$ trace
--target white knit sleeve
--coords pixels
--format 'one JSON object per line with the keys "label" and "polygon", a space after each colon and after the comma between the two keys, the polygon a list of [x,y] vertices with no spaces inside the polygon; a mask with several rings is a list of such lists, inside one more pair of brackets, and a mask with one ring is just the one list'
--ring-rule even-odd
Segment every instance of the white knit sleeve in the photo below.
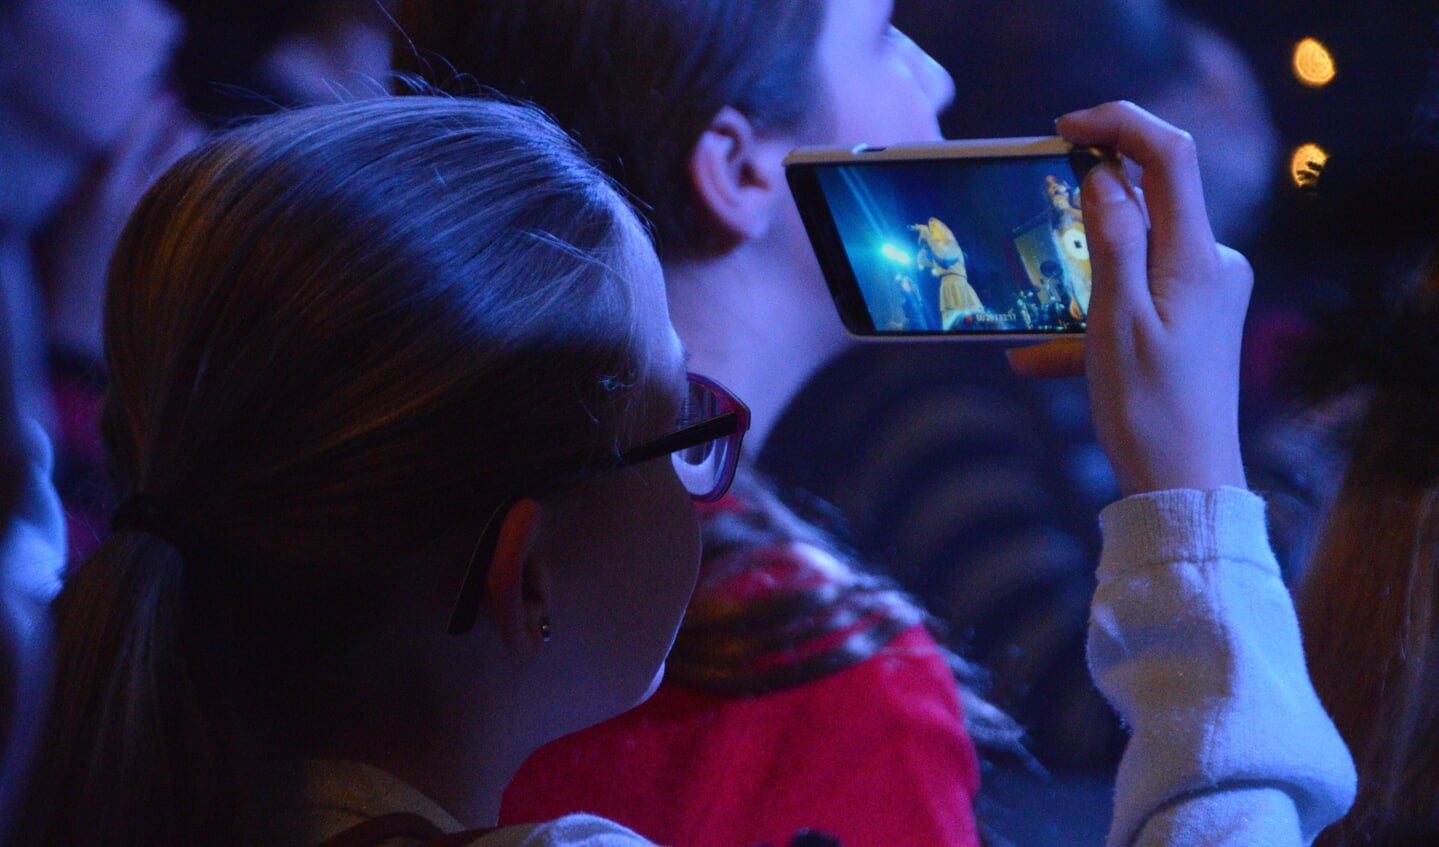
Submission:
{"label": "white knit sleeve", "polygon": [[1342,816],[1353,800],[1356,779],[1352,760],[1314,692],[1306,670],[1294,608],[1268,544],[1262,500],[1247,491],[1226,488],[1216,491],[1170,491],[1132,497],[1110,506],[1101,515],[1104,545],[1088,638],[1090,668],[1099,687],[1133,732],[1121,764],[1109,845],[1263,845],[1267,847],[1308,844],[1324,826]]}

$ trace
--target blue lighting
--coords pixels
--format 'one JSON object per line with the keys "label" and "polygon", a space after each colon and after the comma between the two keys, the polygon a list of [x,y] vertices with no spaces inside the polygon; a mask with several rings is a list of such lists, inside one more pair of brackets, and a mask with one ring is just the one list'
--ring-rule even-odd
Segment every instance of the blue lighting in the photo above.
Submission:
{"label": "blue lighting", "polygon": [[891,261],[907,266],[911,264],[911,256],[906,252],[889,243],[885,243],[881,249],[882,254]]}

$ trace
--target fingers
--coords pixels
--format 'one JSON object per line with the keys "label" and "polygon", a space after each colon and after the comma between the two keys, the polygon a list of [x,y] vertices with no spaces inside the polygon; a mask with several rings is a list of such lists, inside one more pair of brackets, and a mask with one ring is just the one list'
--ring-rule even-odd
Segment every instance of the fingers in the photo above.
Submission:
{"label": "fingers", "polygon": [[1085,344],[1083,338],[1061,338],[1025,347],[1009,349],[1006,353],[1010,368],[1016,375],[1027,378],[1059,378],[1083,376],[1084,370]]}
{"label": "fingers", "polygon": [[1109,148],[1134,161],[1142,170],[1141,184],[1153,225],[1153,253],[1164,262],[1172,262],[1181,267],[1194,267],[1195,263],[1214,264],[1213,237],[1206,213],[1199,175],[1197,151],[1191,136],[1130,103],[1116,102],[1066,115],[1057,122],[1057,130],[1073,143]]}
{"label": "fingers", "polygon": [[1074,143],[1111,148],[1139,169],[1141,194],[1119,163],[1105,162],[1087,175],[1082,199],[1094,276],[1085,350],[1095,427],[1125,492],[1245,484],[1237,434],[1239,349],[1252,274],[1244,257],[1215,243],[1205,212],[1195,150],[1189,136],[1128,103],[1114,103],[1065,116],[1057,128]]}

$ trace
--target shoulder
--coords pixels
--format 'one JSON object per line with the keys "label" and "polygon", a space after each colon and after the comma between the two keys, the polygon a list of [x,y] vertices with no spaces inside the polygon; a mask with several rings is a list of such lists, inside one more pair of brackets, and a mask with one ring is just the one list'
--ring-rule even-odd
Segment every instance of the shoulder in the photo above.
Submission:
{"label": "shoulder", "polygon": [[653,847],[652,843],[627,828],[607,819],[591,815],[577,814],[562,817],[546,823],[502,828],[475,842],[473,847]]}
{"label": "shoulder", "polygon": [[828,586],[848,584],[855,580],[855,570],[851,564],[828,551],[805,542],[784,542],[740,547],[722,559],[711,559],[703,573],[705,595],[721,596],[730,602],[745,603],[781,595],[811,592]]}
{"label": "shoulder", "polygon": [[937,643],[922,625],[916,625],[902,632],[873,655],[812,685],[812,697],[844,706],[839,709],[852,741],[870,733],[877,749],[892,745],[931,744],[938,737],[959,739],[966,736],[959,686],[949,661],[949,653]]}

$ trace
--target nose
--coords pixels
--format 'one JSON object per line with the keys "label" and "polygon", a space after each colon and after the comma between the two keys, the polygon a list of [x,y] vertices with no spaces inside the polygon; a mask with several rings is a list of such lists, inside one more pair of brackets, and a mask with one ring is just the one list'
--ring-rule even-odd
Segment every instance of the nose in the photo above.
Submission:
{"label": "nose", "polygon": [[953,79],[949,73],[942,65],[905,35],[901,33],[903,37],[907,59],[913,75],[938,115],[952,104],[956,91]]}

